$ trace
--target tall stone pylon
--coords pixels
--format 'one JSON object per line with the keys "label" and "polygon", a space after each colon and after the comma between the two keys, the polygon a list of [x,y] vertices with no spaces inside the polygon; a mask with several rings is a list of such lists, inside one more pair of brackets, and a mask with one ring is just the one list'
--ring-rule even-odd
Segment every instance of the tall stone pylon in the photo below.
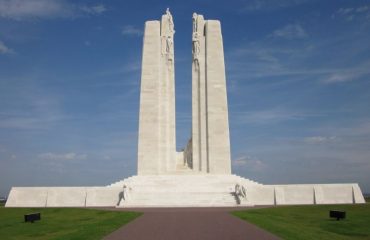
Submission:
{"label": "tall stone pylon", "polygon": [[175,108],[175,100],[174,57],[174,25],[173,18],[168,8],[160,21],[146,21],[145,26],[142,61],[141,84],[139,121],[138,156],[138,175],[164,174],[167,172],[174,171],[176,166]]}
{"label": "tall stone pylon", "polygon": [[229,131],[228,110],[226,84],[224,56],[223,44],[220,21],[214,20],[204,20],[203,16],[193,13],[193,30],[192,41],[193,45],[192,84],[192,136],[191,141],[192,147],[192,159],[185,159],[194,171],[215,174],[231,174],[230,144]]}

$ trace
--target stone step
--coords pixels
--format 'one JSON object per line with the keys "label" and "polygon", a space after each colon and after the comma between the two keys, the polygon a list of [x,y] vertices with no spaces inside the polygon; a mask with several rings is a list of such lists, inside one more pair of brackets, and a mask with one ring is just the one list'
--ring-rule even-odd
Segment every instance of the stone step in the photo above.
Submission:
{"label": "stone step", "polygon": [[165,193],[155,192],[148,192],[146,193],[141,191],[139,192],[130,194],[129,198],[126,202],[122,203],[120,207],[147,206],[187,206],[191,207],[210,206],[236,206],[237,204],[235,197],[230,193],[220,192],[194,192],[190,193],[180,192],[169,192]]}
{"label": "stone step", "polygon": [[192,185],[192,186],[196,185],[213,186],[211,185],[233,186],[237,183],[248,186],[249,185],[263,185],[254,181],[233,175],[214,175],[192,176],[184,176],[168,175],[163,176],[136,176],[125,179],[109,185],[108,186],[122,187],[125,185],[136,185],[134,186],[145,185],[151,186],[153,187],[162,185],[167,187],[172,186],[176,187],[179,186]]}

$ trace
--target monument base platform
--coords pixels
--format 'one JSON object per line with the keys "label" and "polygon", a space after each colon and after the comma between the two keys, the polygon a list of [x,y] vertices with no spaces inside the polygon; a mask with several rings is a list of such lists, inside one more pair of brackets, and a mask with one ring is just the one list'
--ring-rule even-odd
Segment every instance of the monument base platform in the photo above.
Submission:
{"label": "monument base platform", "polygon": [[103,187],[13,187],[10,192],[6,207],[121,207],[125,208],[142,207],[232,207],[266,205],[279,205],[350,204],[365,203],[360,187],[356,183],[346,184],[308,184],[286,185],[264,185],[235,175],[187,174],[189,175],[164,175],[134,176]]}

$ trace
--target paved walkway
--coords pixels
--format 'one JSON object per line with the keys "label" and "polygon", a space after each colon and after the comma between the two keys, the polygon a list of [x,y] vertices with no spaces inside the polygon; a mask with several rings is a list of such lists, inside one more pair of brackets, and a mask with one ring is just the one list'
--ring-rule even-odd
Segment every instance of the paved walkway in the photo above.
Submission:
{"label": "paved walkway", "polygon": [[[142,216],[117,230],[104,238],[106,240],[148,240],[146,239],[155,240],[215,240],[247,240],[251,239],[266,240],[275,240],[279,238],[251,224],[231,215],[229,212],[237,209],[223,208],[167,208],[163,209],[135,209],[135,211],[145,212]],[[123,211],[129,211],[126,209]]]}

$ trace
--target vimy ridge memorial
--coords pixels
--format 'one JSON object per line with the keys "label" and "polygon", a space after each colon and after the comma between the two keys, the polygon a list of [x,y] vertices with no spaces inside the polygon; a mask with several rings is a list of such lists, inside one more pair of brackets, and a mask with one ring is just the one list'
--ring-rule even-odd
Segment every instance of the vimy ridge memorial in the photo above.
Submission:
{"label": "vimy ridge memorial", "polygon": [[281,185],[264,185],[231,173],[230,144],[227,95],[223,45],[220,20],[207,20],[201,15],[193,13],[192,54],[192,126],[190,139],[182,152],[176,152],[175,98],[174,35],[174,20],[168,8],[160,21],[146,21],[145,26],[142,61],[138,144],[138,171],[136,175],[106,186],[94,187],[12,187],[5,207],[154,207],[197,207],[275,205],[310,204],[354,204],[365,202],[358,183],[334,184],[303,184]]}

